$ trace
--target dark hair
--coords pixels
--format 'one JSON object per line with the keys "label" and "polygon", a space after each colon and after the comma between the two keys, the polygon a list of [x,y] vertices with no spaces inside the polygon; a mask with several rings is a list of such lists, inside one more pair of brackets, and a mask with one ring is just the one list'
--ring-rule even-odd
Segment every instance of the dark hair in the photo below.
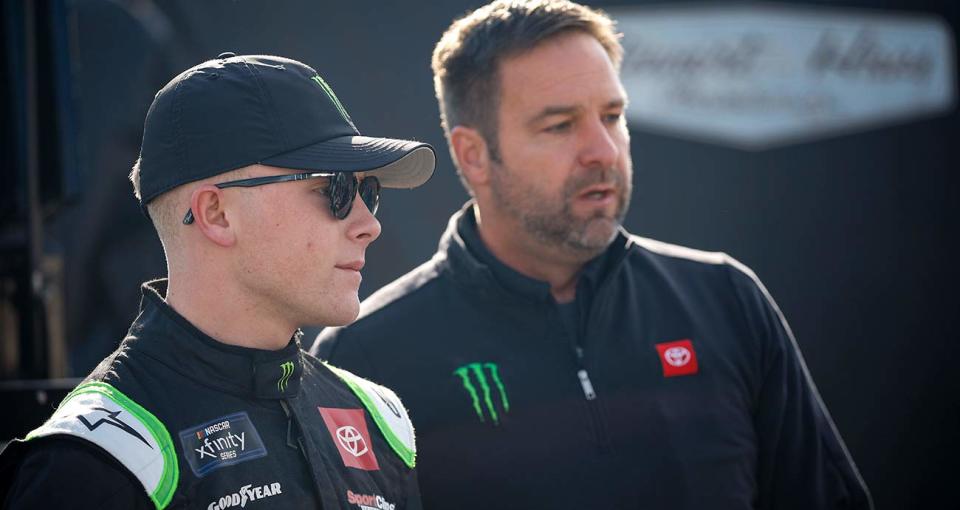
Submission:
{"label": "dark hair", "polygon": [[595,38],[603,46],[615,68],[619,69],[623,52],[613,21],[603,12],[565,0],[496,0],[454,21],[438,42],[432,56],[435,90],[440,107],[443,130],[448,137],[452,128],[458,125],[472,126],[486,139],[492,159],[499,160],[497,137],[497,114],[500,96],[499,64],[504,58],[532,49],[544,40],[572,31],[581,31]]}

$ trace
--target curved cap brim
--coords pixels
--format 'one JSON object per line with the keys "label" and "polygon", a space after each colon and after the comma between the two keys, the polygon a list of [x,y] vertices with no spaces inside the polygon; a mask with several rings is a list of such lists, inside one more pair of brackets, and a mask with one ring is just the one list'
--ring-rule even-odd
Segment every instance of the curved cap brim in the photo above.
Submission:
{"label": "curved cap brim", "polygon": [[436,162],[436,156],[433,148],[427,143],[405,140],[359,136],[345,136],[327,140],[264,159],[262,164],[286,168],[320,171],[366,172],[378,177],[381,186],[391,188],[412,188],[422,185],[433,175]]}

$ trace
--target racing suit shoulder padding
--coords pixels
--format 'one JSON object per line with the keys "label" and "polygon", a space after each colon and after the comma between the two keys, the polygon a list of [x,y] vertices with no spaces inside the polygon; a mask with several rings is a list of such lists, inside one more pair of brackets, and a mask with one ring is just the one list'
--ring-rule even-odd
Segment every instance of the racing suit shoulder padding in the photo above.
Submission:
{"label": "racing suit shoulder padding", "polygon": [[28,434],[26,440],[57,435],[70,435],[95,444],[114,457],[139,480],[158,510],[163,509],[170,503],[179,481],[179,470],[173,442],[167,429],[155,416],[111,385],[103,382],[88,382],[80,385],[64,398],[54,414],[42,425]]}
{"label": "racing suit shoulder padding", "polygon": [[409,468],[414,469],[416,460],[416,449],[414,428],[406,410],[399,398],[392,390],[324,362],[324,365],[340,378],[356,395],[370,414],[390,446]]}

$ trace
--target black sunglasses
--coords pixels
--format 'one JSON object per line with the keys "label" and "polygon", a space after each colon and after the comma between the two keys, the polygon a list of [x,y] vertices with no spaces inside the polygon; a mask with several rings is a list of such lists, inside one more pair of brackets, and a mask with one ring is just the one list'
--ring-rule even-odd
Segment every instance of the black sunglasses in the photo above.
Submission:
{"label": "black sunglasses", "polygon": [[[341,220],[346,218],[351,212],[355,196],[359,190],[360,197],[370,212],[375,215],[378,209],[381,186],[378,179],[373,176],[367,176],[361,179],[353,173],[347,172],[314,172],[242,179],[215,184],[216,188],[241,187],[253,187],[272,183],[303,180],[317,178],[329,178],[330,182],[325,191],[330,201],[330,208],[334,217]],[[188,225],[194,222],[193,210],[189,209],[181,223]]]}

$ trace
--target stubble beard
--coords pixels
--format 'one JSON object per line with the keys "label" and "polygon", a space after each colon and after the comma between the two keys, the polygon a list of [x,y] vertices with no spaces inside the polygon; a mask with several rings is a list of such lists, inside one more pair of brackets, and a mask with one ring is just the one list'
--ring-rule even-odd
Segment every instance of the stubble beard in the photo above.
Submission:
{"label": "stubble beard", "polygon": [[[603,252],[616,236],[628,209],[632,187],[624,172],[611,168],[600,170],[593,170],[568,178],[564,184],[560,197],[551,197],[531,188],[521,189],[511,185],[507,178],[515,172],[499,164],[492,174],[491,185],[496,206],[518,220],[525,232],[546,246],[563,251],[567,255],[585,261]],[[573,203],[577,194],[586,187],[598,184],[607,184],[612,186],[616,192],[617,206],[612,216],[599,209],[588,217],[577,217],[573,211]]]}

